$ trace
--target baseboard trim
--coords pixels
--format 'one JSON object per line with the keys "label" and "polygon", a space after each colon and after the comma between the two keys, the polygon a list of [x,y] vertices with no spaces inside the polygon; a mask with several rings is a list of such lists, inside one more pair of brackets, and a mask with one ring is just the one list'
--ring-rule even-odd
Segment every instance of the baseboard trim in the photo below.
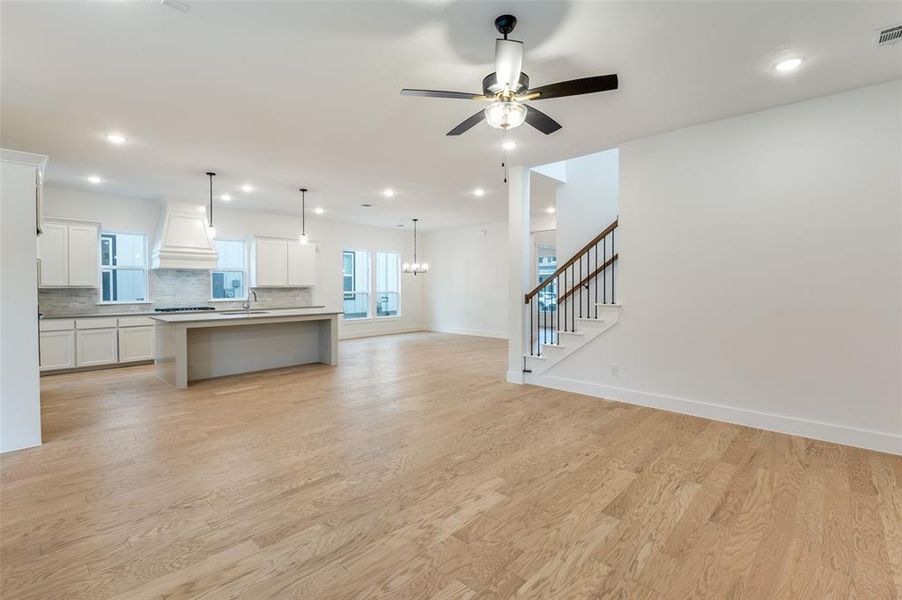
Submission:
{"label": "baseboard trim", "polygon": [[616,387],[548,375],[527,377],[527,383],[601,398],[608,400],[643,406],[761,429],[893,454],[902,455],[902,436],[884,432],[860,429],[784,415],[755,411],[695,400]]}
{"label": "baseboard trim", "polygon": [[508,339],[507,331],[480,330],[476,329],[457,328],[438,326],[427,326],[425,330],[441,333],[476,336],[481,337],[486,337],[500,339]]}
{"label": "baseboard trim", "polygon": [[409,327],[389,328],[384,330],[380,329],[373,329],[363,328],[350,331],[347,330],[340,332],[338,337],[339,341],[391,335],[411,333],[425,330],[417,326],[407,326]]}
{"label": "baseboard trim", "polygon": [[508,371],[506,375],[506,382],[514,384],[522,384],[526,383],[525,380],[524,373],[519,371]]}

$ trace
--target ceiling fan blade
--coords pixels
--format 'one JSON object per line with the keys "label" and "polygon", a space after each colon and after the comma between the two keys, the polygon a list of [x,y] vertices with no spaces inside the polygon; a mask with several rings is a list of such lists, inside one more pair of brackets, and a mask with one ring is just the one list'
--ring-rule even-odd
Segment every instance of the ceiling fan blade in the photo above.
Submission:
{"label": "ceiling fan blade", "polygon": [[448,136],[457,136],[467,131],[485,119],[485,111],[481,110],[464,121],[447,133]]}
{"label": "ceiling fan blade", "polygon": [[440,98],[458,99],[475,100],[484,100],[488,98],[480,94],[461,92],[434,90],[412,89],[401,89],[401,95]]}
{"label": "ceiling fan blade", "polygon": [[526,122],[546,135],[548,135],[562,128],[562,126],[546,114],[531,106],[527,105],[527,113],[525,119]]}
{"label": "ceiling fan blade", "polygon": [[529,90],[522,98],[530,100],[537,100],[578,95],[614,90],[618,89],[618,76],[615,74],[605,75],[571,80],[537,87]]}
{"label": "ceiling fan blade", "polygon": [[519,83],[522,66],[523,48],[523,44],[521,41],[502,39],[496,39],[495,58],[495,70],[497,82],[502,89],[516,90]]}

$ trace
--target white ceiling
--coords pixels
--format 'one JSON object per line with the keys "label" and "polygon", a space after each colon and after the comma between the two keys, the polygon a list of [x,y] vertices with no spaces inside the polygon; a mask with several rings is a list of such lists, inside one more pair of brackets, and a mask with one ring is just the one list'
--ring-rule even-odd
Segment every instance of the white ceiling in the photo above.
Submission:
{"label": "white ceiling", "polygon": [[[500,132],[482,124],[457,139],[443,134],[480,107],[464,101],[400,97],[402,86],[479,92],[481,79],[492,70],[495,15],[512,11],[521,21],[512,37],[526,42],[524,69],[534,85],[611,72],[620,74],[620,91],[537,103],[565,127],[548,138],[524,125],[510,134],[520,145],[512,162],[541,164],[604,149],[650,134],[902,77],[902,44],[880,49],[870,46],[874,29],[902,22],[902,3],[614,2],[481,2],[432,0],[417,2],[192,2],[188,14],[151,2],[117,1],[101,2],[2,2],[2,146],[50,155],[49,183],[145,197],[206,199],[206,170],[217,170],[216,191],[232,193],[231,207],[296,212],[298,186],[309,186],[308,207],[324,206],[328,218],[390,227],[418,215],[424,229],[503,220],[507,204],[500,165]],[[782,77],[771,68],[779,49],[788,45],[808,60],[801,70]],[[112,148],[102,137],[113,129],[126,133],[129,143]],[[94,188],[83,179],[94,172],[106,180]],[[257,187],[247,195],[237,189],[246,180]],[[378,194],[386,186],[398,191],[391,200]],[[480,199],[470,193],[477,185],[488,192]]]}

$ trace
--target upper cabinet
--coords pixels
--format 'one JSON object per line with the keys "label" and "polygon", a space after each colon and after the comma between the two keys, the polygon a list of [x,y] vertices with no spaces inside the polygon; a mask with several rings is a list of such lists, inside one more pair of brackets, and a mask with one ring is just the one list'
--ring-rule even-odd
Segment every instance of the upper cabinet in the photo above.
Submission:
{"label": "upper cabinet", "polygon": [[316,281],[316,247],[311,244],[303,245],[297,240],[266,237],[255,237],[251,245],[251,287],[313,287]]}
{"label": "upper cabinet", "polygon": [[45,219],[43,223],[43,234],[38,237],[40,262],[40,287],[99,287],[98,277],[99,265],[98,260],[99,226],[94,223]]}

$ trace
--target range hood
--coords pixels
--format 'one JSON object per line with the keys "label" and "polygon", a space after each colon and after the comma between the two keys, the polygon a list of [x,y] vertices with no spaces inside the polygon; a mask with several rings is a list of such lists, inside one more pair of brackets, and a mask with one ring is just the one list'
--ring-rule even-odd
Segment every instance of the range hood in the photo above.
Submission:
{"label": "range hood", "polygon": [[218,264],[218,253],[213,243],[207,224],[206,214],[202,206],[170,202],[163,205],[161,217],[158,222],[157,233],[151,253],[151,269],[181,269],[214,270]]}

